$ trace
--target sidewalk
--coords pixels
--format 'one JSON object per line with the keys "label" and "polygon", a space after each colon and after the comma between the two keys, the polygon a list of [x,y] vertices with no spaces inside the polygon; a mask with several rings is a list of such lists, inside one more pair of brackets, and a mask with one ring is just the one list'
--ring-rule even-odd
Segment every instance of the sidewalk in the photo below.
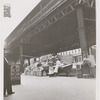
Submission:
{"label": "sidewalk", "polygon": [[95,93],[96,89],[95,91],[96,86],[95,85],[96,79],[78,79],[75,77],[51,77],[53,78],[46,77],[42,77],[26,76],[21,76],[21,85],[14,85],[13,87],[13,91],[16,93],[14,94],[4,98],[4,100],[96,100],[95,97],[96,99]]}

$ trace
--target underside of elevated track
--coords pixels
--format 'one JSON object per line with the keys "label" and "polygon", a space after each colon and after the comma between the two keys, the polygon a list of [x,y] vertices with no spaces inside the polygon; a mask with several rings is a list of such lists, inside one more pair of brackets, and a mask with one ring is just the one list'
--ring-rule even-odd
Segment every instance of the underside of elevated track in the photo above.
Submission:
{"label": "underside of elevated track", "polygon": [[46,54],[55,53],[70,50],[74,49],[79,48],[81,47],[82,51],[86,56],[87,54],[88,48],[93,45],[96,45],[96,17],[95,0],[41,0],[41,1],[25,18],[16,28],[7,38],[5,41],[5,47],[4,45],[5,53],[7,53],[7,57],[9,61],[13,60],[17,61],[19,59],[23,59],[21,58],[25,55],[35,57],[39,57]]}

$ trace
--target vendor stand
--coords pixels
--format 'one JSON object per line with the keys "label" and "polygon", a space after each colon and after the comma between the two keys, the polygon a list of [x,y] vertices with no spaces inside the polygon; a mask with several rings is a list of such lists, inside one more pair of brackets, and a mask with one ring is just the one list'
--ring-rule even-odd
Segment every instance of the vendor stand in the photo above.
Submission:
{"label": "vendor stand", "polygon": [[11,81],[12,85],[20,84],[21,83],[20,72],[20,65],[18,64],[12,64],[11,67]]}

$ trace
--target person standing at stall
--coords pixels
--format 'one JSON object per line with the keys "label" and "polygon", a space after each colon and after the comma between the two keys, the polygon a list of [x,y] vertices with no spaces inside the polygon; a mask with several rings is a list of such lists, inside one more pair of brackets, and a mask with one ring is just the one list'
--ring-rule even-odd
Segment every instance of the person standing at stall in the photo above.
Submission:
{"label": "person standing at stall", "polygon": [[59,58],[56,58],[56,65],[53,67],[55,67],[54,72],[54,76],[57,76],[59,67],[61,67],[62,64],[61,63]]}
{"label": "person standing at stall", "polygon": [[10,95],[16,93],[12,91],[12,88],[10,76],[10,66],[7,61],[5,57],[4,60],[4,96]]}
{"label": "person standing at stall", "polygon": [[38,71],[38,67],[37,66],[39,63],[35,57],[34,60],[34,66],[33,64],[34,68],[33,66],[34,76],[38,76],[37,71]]}
{"label": "person standing at stall", "polygon": [[54,63],[51,58],[50,60],[49,58],[48,66],[49,64],[49,74],[48,72],[49,77],[53,77],[54,75],[54,69],[53,65],[54,67]]}

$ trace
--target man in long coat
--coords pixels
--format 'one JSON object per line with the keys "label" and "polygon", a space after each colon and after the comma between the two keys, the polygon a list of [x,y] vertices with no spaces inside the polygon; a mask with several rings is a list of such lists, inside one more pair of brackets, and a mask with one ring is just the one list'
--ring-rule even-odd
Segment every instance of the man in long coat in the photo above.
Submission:
{"label": "man in long coat", "polygon": [[12,88],[10,76],[10,66],[7,62],[5,58],[4,61],[4,95],[5,97],[7,92],[7,95],[11,95],[12,94],[16,92],[12,92]]}

